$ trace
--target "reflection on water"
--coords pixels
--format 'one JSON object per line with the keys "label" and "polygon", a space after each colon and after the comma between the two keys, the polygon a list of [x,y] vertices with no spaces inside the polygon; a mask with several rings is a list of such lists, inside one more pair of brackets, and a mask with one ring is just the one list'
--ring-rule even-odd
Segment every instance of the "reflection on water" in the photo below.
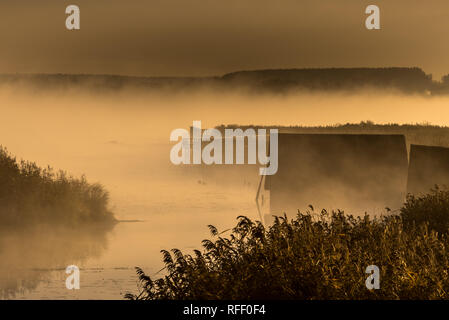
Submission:
{"label": "reflection on water", "polygon": [[48,280],[53,271],[65,272],[65,268],[71,264],[81,264],[89,258],[98,257],[107,249],[107,235],[111,227],[101,226],[80,227],[76,229],[59,228],[52,226],[37,226],[19,230],[2,230],[0,234],[0,298],[13,298],[18,294],[25,294],[36,288],[40,282]]}
{"label": "reflection on water", "polygon": [[[244,214],[257,219],[253,188],[232,188],[224,189],[213,184],[202,185],[192,178],[190,184],[184,181],[184,191],[176,196],[169,193],[170,186],[160,183],[161,193],[158,201],[151,203],[140,203],[140,208],[133,217],[143,221],[133,222],[120,222],[110,229],[95,227],[66,230],[41,226],[19,231],[2,232],[0,236],[0,285],[2,298],[13,299],[123,299],[123,295],[128,292],[137,293],[137,279],[134,266],[141,267],[152,276],[158,277],[163,273],[158,273],[163,267],[161,250],[175,248],[188,252],[200,247],[202,240],[210,237],[207,225],[213,224],[224,230],[233,226],[238,215]],[[80,268],[81,290],[68,290],[65,286],[66,275],[65,268],[73,263]],[[120,212],[129,212],[136,209],[135,204],[138,200],[130,198],[128,202],[123,199],[122,206],[115,208]]]}

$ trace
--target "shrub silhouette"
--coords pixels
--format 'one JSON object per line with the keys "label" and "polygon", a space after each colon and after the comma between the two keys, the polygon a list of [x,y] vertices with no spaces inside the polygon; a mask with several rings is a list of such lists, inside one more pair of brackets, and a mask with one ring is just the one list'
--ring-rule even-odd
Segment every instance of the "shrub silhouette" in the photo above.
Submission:
{"label": "shrub silhouette", "polygon": [[93,222],[111,222],[115,220],[108,208],[109,193],[99,184],[89,184],[85,177],[77,178],[69,176],[63,171],[55,172],[49,167],[42,169],[32,162],[24,161],[19,162],[4,148],[0,146],[0,221],[2,226],[41,223],[57,223],[71,225]]}
{"label": "shrub silhouette", "polygon": [[414,224],[428,224],[429,228],[441,233],[447,233],[449,230],[449,190],[441,190],[437,185],[431,192],[430,194],[423,196],[417,196],[410,194],[407,196],[407,200],[405,204],[401,209],[401,215],[405,226],[410,226]]}
{"label": "shrub silhouette", "polygon": [[[154,280],[137,267],[141,290],[138,295],[126,294],[127,299],[149,300],[160,299],[445,299],[449,298],[449,259],[449,237],[429,228],[428,223],[407,223],[412,216],[418,216],[421,209],[434,205],[434,195],[430,195],[428,200],[424,200],[417,205],[410,203],[406,204],[401,215],[390,215],[372,219],[367,215],[360,217],[348,215],[341,211],[329,213],[324,210],[319,214],[313,212],[299,213],[291,222],[285,217],[276,218],[274,224],[266,228],[259,222],[254,222],[246,217],[239,217],[237,224],[228,237],[223,237],[214,226],[209,227],[214,240],[203,240],[204,251],[195,250],[193,255],[185,254],[178,250],[162,251],[166,275]],[[368,290],[364,284],[368,275],[364,272],[369,264],[380,267],[380,290]]]}

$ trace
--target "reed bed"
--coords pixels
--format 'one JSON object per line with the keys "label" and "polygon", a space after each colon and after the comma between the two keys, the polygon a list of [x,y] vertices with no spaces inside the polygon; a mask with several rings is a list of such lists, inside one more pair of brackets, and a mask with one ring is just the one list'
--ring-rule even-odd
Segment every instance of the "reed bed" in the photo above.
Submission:
{"label": "reed bed", "polygon": [[[184,254],[180,250],[162,251],[166,275],[154,280],[141,269],[137,268],[140,286],[139,294],[126,294],[126,299],[148,300],[171,299],[326,299],[449,299],[449,238],[447,233],[449,218],[449,191],[435,189],[428,195],[420,197],[409,197],[400,212],[372,218],[368,215],[355,217],[342,211],[315,213],[312,208],[306,213],[298,213],[296,217],[290,220],[285,216],[277,217],[271,226],[266,227],[260,222],[240,216],[236,225],[229,233],[221,233],[213,226],[209,226],[213,238],[202,241],[203,250],[196,250],[191,254]],[[368,290],[365,284],[367,276],[365,270],[371,264],[380,268],[380,290]]]}

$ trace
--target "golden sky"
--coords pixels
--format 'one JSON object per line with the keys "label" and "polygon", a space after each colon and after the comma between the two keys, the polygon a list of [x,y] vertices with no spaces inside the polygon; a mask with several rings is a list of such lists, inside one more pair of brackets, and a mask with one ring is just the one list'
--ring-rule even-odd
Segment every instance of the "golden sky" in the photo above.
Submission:
{"label": "golden sky", "polygon": [[[0,73],[90,73],[156,76],[191,76],[216,75],[243,69],[318,67],[338,67],[419,66],[436,78],[449,73],[449,1],[441,0],[225,0],[0,0]],[[81,10],[81,31],[68,31],[65,27],[65,7],[71,4],[77,4]],[[381,30],[366,30],[365,25],[365,8],[372,3],[381,8]]]}

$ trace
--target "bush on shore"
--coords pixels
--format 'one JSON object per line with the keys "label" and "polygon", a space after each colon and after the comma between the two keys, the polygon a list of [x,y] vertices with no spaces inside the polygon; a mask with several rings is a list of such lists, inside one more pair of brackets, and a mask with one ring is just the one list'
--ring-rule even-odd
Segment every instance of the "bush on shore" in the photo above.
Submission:
{"label": "bush on shore", "polygon": [[109,194],[100,184],[89,184],[85,177],[77,178],[72,177],[61,171],[55,173],[50,167],[43,169],[32,162],[24,161],[18,161],[4,148],[0,146],[0,222],[2,226],[9,226],[45,223],[54,223],[72,225],[94,222],[111,222],[115,220],[112,214],[108,209]]}
{"label": "bush on shore", "polygon": [[[400,214],[371,218],[367,215],[360,217],[354,217],[341,211],[329,213],[323,210],[320,214],[312,212],[300,213],[291,221],[284,217],[276,218],[274,224],[267,228],[259,222],[254,222],[246,217],[239,217],[237,225],[226,238],[214,226],[209,226],[214,240],[203,240],[203,251],[195,250],[191,256],[173,248],[172,252],[162,251],[167,274],[159,279],[154,280],[141,269],[137,268],[141,289],[138,295],[127,294],[125,298],[146,300],[163,299],[449,299],[449,240],[446,222],[440,225],[434,218],[447,222],[449,207],[449,192],[436,190],[430,195],[420,198],[409,197]],[[380,268],[380,290],[367,290],[365,283],[367,276],[365,270],[371,264]]]}

